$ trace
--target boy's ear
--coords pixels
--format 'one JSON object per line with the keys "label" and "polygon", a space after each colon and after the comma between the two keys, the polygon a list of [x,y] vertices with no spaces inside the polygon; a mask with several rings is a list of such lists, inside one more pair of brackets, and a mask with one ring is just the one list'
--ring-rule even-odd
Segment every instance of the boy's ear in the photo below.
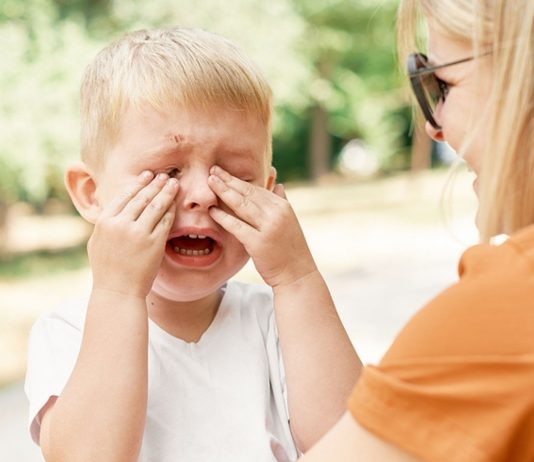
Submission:
{"label": "boy's ear", "polygon": [[270,190],[268,191],[273,191],[274,188],[276,184],[277,172],[274,166],[269,167],[269,173],[266,184],[266,189]]}
{"label": "boy's ear", "polygon": [[96,195],[96,183],[92,173],[85,163],[78,162],[71,165],[66,169],[64,179],[66,188],[74,205],[82,217],[87,221],[93,224],[95,223],[100,213],[100,207]]}

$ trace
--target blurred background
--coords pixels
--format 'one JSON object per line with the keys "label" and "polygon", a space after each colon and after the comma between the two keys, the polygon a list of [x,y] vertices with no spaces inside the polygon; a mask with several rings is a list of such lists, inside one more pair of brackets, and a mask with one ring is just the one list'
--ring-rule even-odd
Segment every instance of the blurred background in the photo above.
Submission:
{"label": "blurred background", "polygon": [[[26,432],[27,409],[22,389],[28,333],[35,319],[65,299],[89,291],[91,282],[84,246],[92,229],[77,216],[66,195],[62,179],[64,165],[78,157],[78,85],[85,66],[101,47],[126,31],[147,27],[175,25],[200,27],[235,40],[256,60],[271,82],[275,98],[273,137],[274,163],[297,212],[313,252],[329,284],[343,320],[364,362],[377,361],[406,320],[429,298],[454,281],[458,256],[477,237],[473,222],[476,208],[470,174],[461,168],[450,184],[448,170],[456,155],[445,145],[433,145],[412,115],[408,87],[395,57],[395,25],[396,0],[150,0],[0,0],[0,36],[2,40],[0,59],[0,461],[42,461]],[[260,282],[251,264],[238,275],[240,280]]]}

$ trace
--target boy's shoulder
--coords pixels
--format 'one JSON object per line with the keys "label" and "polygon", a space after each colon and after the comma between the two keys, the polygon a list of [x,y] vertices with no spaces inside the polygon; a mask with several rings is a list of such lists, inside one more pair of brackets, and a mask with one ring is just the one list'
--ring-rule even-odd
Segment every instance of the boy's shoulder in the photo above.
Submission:
{"label": "boy's shoulder", "polygon": [[[254,318],[262,324],[269,324],[273,315],[273,297],[271,288],[266,285],[246,283],[232,280],[227,282],[224,288],[224,295],[220,306],[225,310],[235,313],[239,313],[239,317],[243,320]],[[34,324],[33,330],[47,330],[62,326],[72,332],[77,331],[81,334],[83,332],[89,299],[89,295],[85,294],[79,297],[68,299],[57,306],[54,310],[43,313]]]}
{"label": "boy's shoulder", "polygon": [[225,293],[220,308],[227,309],[234,311],[240,311],[242,316],[251,316],[262,319],[268,320],[273,314],[273,296],[271,288],[266,285],[246,283],[232,280],[227,283],[224,289]]}
{"label": "boy's shoulder", "polygon": [[[250,313],[254,312],[258,315],[263,314],[269,316],[273,311],[273,297],[271,288],[265,285],[260,284],[248,283],[232,280],[227,282],[224,288],[224,295],[222,303],[230,307],[231,310],[243,310]],[[78,330],[82,331],[84,324],[90,295],[86,294],[79,297],[68,299],[64,301],[51,311],[46,312],[41,315],[36,322],[36,324],[60,322],[66,323]]]}
{"label": "boy's shoulder", "polygon": [[224,295],[229,295],[233,297],[239,297],[239,298],[243,304],[251,304],[266,308],[266,305],[272,307],[273,296],[271,287],[261,284],[248,283],[232,280],[227,282],[225,290],[226,294]]}
{"label": "boy's shoulder", "polygon": [[88,294],[79,297],[68,299],[64,301],[51,311],[43,313],[37,320],[34,325],[34,330],[37,326],[48,325],[53,325],[58,323],[67,324],[73,329],[82,332],[85,320],[89,298]]}

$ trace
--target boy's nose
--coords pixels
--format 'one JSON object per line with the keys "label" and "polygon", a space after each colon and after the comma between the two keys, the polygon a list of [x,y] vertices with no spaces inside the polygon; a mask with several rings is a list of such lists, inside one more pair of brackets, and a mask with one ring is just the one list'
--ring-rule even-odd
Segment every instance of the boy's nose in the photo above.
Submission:
{"label": "boy's nose", "polygon": [[208,183],[209,170],[198,172],[191,172],[183,176],[180,180],[180,189],[183,193],[181,204],[184,210],[208,210],[210,206],[218,205],[218,199],[216,195],[209,186]]}

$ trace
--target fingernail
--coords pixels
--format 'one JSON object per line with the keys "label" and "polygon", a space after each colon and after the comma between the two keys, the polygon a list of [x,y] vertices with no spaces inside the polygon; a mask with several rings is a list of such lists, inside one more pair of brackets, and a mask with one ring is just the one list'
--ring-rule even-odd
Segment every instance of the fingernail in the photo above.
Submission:
{"label": "fingernail", "polygon": [[216,167],[216,172],[215,172],[218,178],[224,182],[228,182],[230,181],[232,177],[230,173],[219,167]]}
{"label": "fingernail", "polygon": [[168,176],[167,174],[162,172],[157,175],[157,179],[160,180],[165,180],[169,177]]}
{"label": "fingernail", "polygon": [[221,182],[221,179],[217,176],[215,174],[211,174],[208,178],[210,180],[218,182]]}
{"label": "fingernail", "polygon": [[170,178],[167,182],[167,184],[174,188],[177,187],[178,183],[178,180],[175,178]]}
{"label": "fingernail", "polygon": [[153,177],[153,173],[151,171],[147,170],[146,170],[142,172],[140,176],[144,179],[149,179]]}

